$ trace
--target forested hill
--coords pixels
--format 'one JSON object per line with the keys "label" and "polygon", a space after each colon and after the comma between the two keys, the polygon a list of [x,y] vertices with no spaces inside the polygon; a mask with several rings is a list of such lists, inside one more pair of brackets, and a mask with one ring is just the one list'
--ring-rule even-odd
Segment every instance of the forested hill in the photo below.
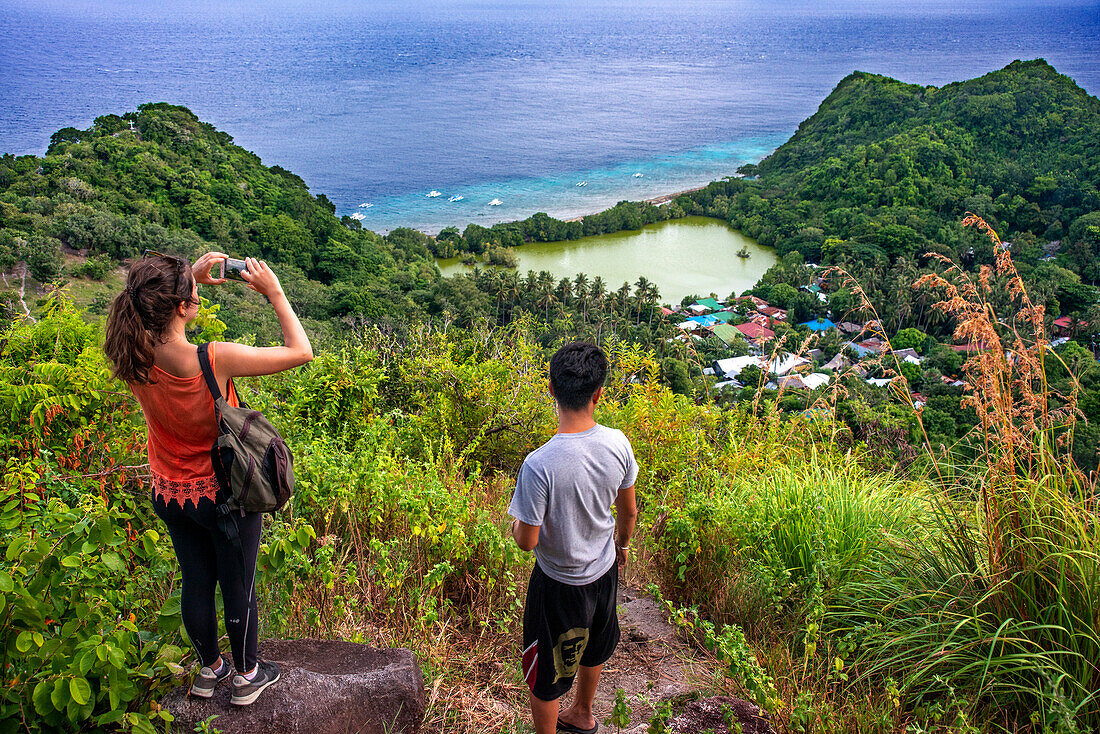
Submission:
{"label": "forested hill", "polygon": [[[503,247],[617,231],[688,214],[718,216],[783,256],[797,251],[804,262],[844,265],[863,281],[875,307],[892,328],[933,326],[912,321],[910,304],[900,303],[894,282],[911,282],[932,250],[972,267],[993,261],[989,242],[957,224],[968,210],[986,218],[1011,245],[1014,259],[1051,316],[1095,311],[1095,288],[1100,276],[1100,102],[1042,60],[1018,62],[979,78],[934,89],[857,71],[843,80],[790,140],[757,166],[746,166],[747,179],[725,179],[663,206],[626,202],[578,221],[563,222],[539,213],[522,222],[446,229],[435,238],[404,228],[381,237],[336,214],[325,195],[314,196],[299,177],[277,166],[270,167],[185,108],[162,103],[142,105],[136,112],[99,117],[88,130],[65,128],[53,136],[46,156],[0,157],[0,273],[25,260],[33,277],[41,282],[79,274],[63,268],[63,246],[115,259],[98,262],[100,271],[150,248],[189,256],[211,247],[237,255],[260,255],[279,265],[286,289],[302,315],[320,329],[348,318],[403,321],[442,315],[464,326],[484,316],[507,323],[518,307],[550,321],[551,306],[572,304],[572,291],[561,285],[513,287],[511,277],[441,279],[430,256],[466,253],[504,264],[511,258]],[[232,288],[212,291],[232,334],[278,335],[258,304]],[[640,306],[627,285],[618,310],[648,324],[657,294],[644,295]],[[780,281],[795,286],[808,284],[812,271],[795,262],[766,277],[761,289]],[[624,331],[625,338],[648,341],[650,336]],[[582,322],[587,318],[587,302],[581,298]]]}
{"label": "forested hill", "polygon": [[[906,84],[886,77],[857,72],[844,79],[787,143],[757,166],[746,166],[744,172],[759,175],[764,188],[803,214],[801,226],[816,225],[829,212],[825,230],[800,238],[779,222],[774,234],[790,249],[799,249],[809,258],[818,259],[824,235],[862,237],[861,243],[878,246],[886,256],[910,255],[936,236],[920,209],[955,220],[965,211],[972,211],[995,223],[1008,240],[1018,232],[1048,241],[1062,239],[1076,219],[1100,208],[1100,102],[1042,60],[1019,61],[982,77],[937,88]],[[887,209],[918,215],[901,242],[878,242],[859,227],[861,216],[882,213]]]}
{"label": "forested hill", "polygon": [[[99,116],[88,130],[64,128],[53,135],[45,157],[4,155],[0,160],[0,271],[23,259],[37,280],[47,281],[61,273],[62,246],[121,259],[140,255],[145,248],[192,256],[211,247],[239,256],[258,255],[278,263],[288,292],[305,316],[324,320],[351,313],[374,317],[406,317],[421,311],[429,288],[439,279],[426,247],[427,236],[402,229],[384,237],[360,229],[357,222],[337,219],[334,205],[322,194],[313,196],[301,178],[277,166],[266,167],[255,154],[233,144],[231,136],[200,120],[184,107],[160,103],[142,105],[136,112]],[[224,316],[232,322],[234,309],[223,309]],[[222,289],[217,296],[231,298],[233,291]]]}

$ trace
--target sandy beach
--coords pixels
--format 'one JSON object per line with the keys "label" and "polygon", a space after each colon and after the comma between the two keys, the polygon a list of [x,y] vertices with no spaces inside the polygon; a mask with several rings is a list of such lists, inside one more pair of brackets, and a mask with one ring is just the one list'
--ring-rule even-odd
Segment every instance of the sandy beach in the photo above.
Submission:
{"label": "sandy beach", "polygon": [[[661,205],[669,202],[681,195],[687,194],[702,190],[709,184],[704,185],[654,197],[641,200],[645,203],[656,205]],[[562,220],[565,221],[580,221],[585,217],[593,214],[597,214],[604,210],[598,210]]]}

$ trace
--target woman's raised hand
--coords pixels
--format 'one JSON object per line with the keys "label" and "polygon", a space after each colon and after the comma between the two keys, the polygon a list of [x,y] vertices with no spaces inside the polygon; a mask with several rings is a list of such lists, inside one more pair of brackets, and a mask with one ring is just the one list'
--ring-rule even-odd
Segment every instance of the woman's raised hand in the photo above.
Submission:
{"label": "woman's raised hand", "polygon": [[245,259],[247,270],[240,273],[250,288],[266,296],[269,300],[282,293],[281,285],[277,277],[264,261],[249,257]]}
{"label": "woman's raised hand", "polygon": [[211,270],[214,265],[229,258],[226,254],[218,252],[208,252],[199,258],[192,266],[192,270],[195,281],[200,284],[213,285],[224,283],[227,280],[223,278],[215,278],[211,276]]}

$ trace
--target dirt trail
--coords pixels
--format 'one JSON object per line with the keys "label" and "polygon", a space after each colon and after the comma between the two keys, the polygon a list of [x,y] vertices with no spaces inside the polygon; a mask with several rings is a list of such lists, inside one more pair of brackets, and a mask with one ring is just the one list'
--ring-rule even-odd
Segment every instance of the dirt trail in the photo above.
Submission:
{"label": "dirt trail", "polygon": [[[630,724],[622,730],[624,734],[643,734],[656,707],[662,701],[713,688],[715,661],[682,641],[666,618],[663,610],[652,597],[638,589],[622,587],[619,596],[619,618],[622,634],[620,643],[614,655],[604,668],[597,691],[595,710],[602,731],[614,732],[616,728],[603,724],[612,711],[618,689],[622,688],[631,709]],[[569,704],[563,700],[563,708]]]}
{"label": "dirt trail", "polygon": [[[18,298],[27,318],[34,322],[36,321],[31,314],[25,299],[27,268],[24,263],[21,279],[20,286],[17,292]],[[0,273],[6,288],[10,287],[6,274]]]}

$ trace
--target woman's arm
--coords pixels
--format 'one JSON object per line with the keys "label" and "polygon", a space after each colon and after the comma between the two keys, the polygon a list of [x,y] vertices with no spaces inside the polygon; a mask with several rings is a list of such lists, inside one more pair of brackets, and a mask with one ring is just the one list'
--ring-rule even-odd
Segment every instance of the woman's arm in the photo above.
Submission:
{"label": "woman's arm", "polygon": [[229,378],[272,374],[307,363],[313,359],[313,352],[307,336],[283,291],[277,278],[265,262],[251,258],[246,258],[247,269],[242,275],[252,289],[266,296],[273,306],[282,328],[284,345],[279,347],[253,347],[230,342],[219,344],[217,352],[216,369],[220,383]]}

